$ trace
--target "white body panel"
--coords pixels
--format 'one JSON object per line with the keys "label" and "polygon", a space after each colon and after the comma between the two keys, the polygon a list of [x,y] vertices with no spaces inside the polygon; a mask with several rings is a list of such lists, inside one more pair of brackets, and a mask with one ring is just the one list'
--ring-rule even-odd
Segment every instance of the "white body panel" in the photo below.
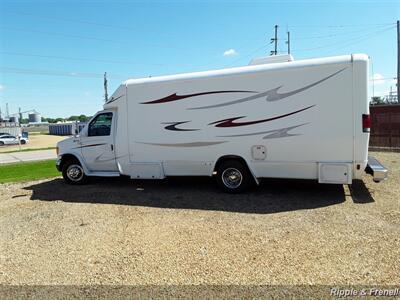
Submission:
{"label": "white body panel", "polygon": [[[117,116],[114,134],[116,164],[119,172],[134,178],[163,178],[167,176],[211,176],[216,162],[221,156],[232,155],[244,158],[255,178],[264,177],[318,179],[322,182],[333,183],[349,183],[352,179],[360,178],[367,162],[369,134],[362,131],[362,114],[368,114],[367,85],[368,58],[364,55],[350,55],[338,57],[256,65],[214,71],[130,80],[121,85],[103,108],[114,111]],[[347,175],[340,176],[340,171],[348,169]]]}

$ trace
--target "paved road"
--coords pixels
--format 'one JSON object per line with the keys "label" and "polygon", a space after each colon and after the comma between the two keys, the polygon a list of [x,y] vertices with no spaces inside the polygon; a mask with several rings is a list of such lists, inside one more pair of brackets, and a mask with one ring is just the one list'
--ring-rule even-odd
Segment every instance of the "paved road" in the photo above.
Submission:
{"label": "paved road", "polygon": [[55,149],[52,149],[48,150],[44,150],[32,151],[22,152],[4,153],[0,153],[0,164],[12,163],[19,162],[32,161],[39,160],[54,159],[57,157]]}

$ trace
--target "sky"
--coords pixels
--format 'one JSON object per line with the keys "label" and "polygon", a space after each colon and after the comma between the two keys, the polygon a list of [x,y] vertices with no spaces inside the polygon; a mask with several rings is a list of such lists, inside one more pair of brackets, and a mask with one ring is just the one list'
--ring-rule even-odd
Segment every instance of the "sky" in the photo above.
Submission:
{"label": "sky", "polygon": [[207,70],[246,65],[252,58],[269,55],[274,46],[269,42],[274,33],[274,26],[278,25],[278,55],[287,53],[286,32],[290,30],[291,42],[291,53],[296,60],[356,53],[365,53],[369,55],[372,63],[370,67],[371,79],[370,95],[380,96],[389,92],[391,86],[396,91],[395,79],[397,70],[397,48],[395,23],[400,17],[400,1],[189,1],[118,1],[52,0],[10,1],[0,0],[0,107],[3,113],[8,102],[10,113],[16,113],[20,106],[23,112],[34,109],[46,117],[65,117],[82,114],[91,115],[102,108],[104,102],[103,73],[108,72],[109,95],[126,79]]}

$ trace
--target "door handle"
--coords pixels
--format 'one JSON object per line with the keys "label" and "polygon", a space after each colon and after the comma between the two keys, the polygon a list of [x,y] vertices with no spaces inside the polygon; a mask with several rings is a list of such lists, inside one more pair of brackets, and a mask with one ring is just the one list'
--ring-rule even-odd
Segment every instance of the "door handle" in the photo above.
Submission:
{"label": "door handle", "polygon": [[112,143],[110,146],[111,146],[111,151],[114,151],[114,147]]}

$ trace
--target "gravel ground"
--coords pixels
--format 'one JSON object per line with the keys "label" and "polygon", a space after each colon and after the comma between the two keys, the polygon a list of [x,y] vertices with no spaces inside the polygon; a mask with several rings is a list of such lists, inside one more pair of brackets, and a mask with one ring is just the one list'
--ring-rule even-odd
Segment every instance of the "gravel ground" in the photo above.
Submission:
{"label": "gravel ground", "polygon": [[399,262],[400,252],[400,153],[373,153],[390,171],[388,181],[376,185],[368,176],[350,186],[322,185],[308,181],[282,180],[265,180],[259,188],[241,196],[221,193],[209,179],[169,179],[165,181],[134,181],[123,179],[97,179],[88,185],[80,187],[67,186],[60,178],[19,184],[0,185],[0,284],[77,285],[110,284],[115,285],[265,285],[319,284],[328,285],[354,284],[369,285],[394,285],[400,282]]}

